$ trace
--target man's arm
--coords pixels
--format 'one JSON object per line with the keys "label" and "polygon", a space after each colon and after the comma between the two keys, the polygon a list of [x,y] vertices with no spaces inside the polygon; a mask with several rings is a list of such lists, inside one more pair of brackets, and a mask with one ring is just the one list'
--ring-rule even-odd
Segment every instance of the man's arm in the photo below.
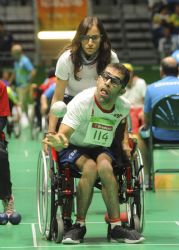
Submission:
{"label": "man's arm", "polygon": [[51,134],[53,133],[47,134],[45,141],[44,139],[44,143],[50,146],[55,148],[58,151],[64,148],[67,148],[69,144],[69,141],[70,137],[74,131],[74,129],[65,124],[61,124],[59,130],[57,134]]}

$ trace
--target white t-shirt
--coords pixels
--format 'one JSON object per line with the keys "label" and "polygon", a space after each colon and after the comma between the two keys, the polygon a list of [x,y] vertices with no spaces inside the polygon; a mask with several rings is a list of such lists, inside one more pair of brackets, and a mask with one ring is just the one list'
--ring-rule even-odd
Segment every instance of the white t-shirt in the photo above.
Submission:
{"label": "white t-shirt", "polygon": [[[70,139],[70,143],[77,146],[88,147],[94,147],[98,146],[93,144],[84,142],[87,132],[90,121],[92,117],[98,120],[107,120],[108,124],[113,124],[114,132],[111,137],[114,137],[115,131],[118,125],[129,113],[130,104],[125,98],[120,96],[117,100],[115,106],[114,110],[110,112],[106,112],[99,107],[96,103],[94,95],[96,87],[92,87],[83,91],[74,97],[71,102],[67,106],[67,112],[63,118],[62,123],[67,125],[75,130]],[[107,132],[109,131],[104,131]]]}
{"label": "white t-shirt", "polygon": [[131,88],[127,87],[126,86],[126,91],[124,95],[123,96],[131,103],[131,107],[134,108],[140,108],[144,106],[144,99],[146,91],[147,85],[144,79],[137,77],[136,77],[133,82],[132,84],[133,84]]}
{"label": "white t-shirt", "polygon": [[[67,88],[66,89],[65,93],[69,95],[74,96],[85,89],[91,87],[96,86],[97,73],[96,68],[96,62],[92,65],[84,65],[79,73],[80,80],[78,82],[74,77],[74,65],[72,62],[70,54],[70,50],[67,50],[60,56],[57,62],[56,70],[55,75],[59,78],[63,80],[68,80]],[[119,60],[116,53],[112,51],[111,52],[111,63],[117,63],[120,61]]]}

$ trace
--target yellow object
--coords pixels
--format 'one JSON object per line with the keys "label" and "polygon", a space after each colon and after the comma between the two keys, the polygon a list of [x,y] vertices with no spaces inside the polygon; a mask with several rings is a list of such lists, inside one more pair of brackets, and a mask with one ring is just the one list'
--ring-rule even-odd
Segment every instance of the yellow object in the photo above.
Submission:
{"label": "yellow object", "polygon": [[123,65],[130,71],[133,72],[134,70],[133,66],[132,65],[128,63],[124,63]]}
{"label": "yellow object", "polygon": [[178,174],[156,174],[155,177],[155,187],[156,191],[158,189],[163,189],[167,190],[174,189],[179,189],[179,184],[178,180],[179,176]]}

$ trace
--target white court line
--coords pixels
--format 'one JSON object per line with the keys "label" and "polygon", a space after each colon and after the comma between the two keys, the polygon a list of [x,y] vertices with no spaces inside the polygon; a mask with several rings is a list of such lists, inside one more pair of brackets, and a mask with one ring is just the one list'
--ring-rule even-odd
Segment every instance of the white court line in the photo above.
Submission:
{"label": "white court line", "polygon": [[176,221],[145,221],[145,223],[176,223]]}
{"label": "white court line", "polygon": [[31,225],[32,231],[33,245],[35,249],[37,246],[37,242],[36,233],[35,224],[33,223]]}
{"label": "white court line", "polygon": [[[66,248],[70,249],[75,248],[84,248],[103,247],[119,247],[127,247],[132,246],[130,247],[135,247],[139,248],[139,246],[145,246],[143,247],[150,246],[179,246],[179,243],[174,244],[158,243],[157,244],[153,243],[131,244],[123,243],[113,244],[115,243],[101,244],[93,244],[91,243],[87,244],[81,243],[83,244],[71,245],[66,245],[60,244],[52,245],[40,245],[39,248]],[[33,246],[16,246],[12,247],[0,247],[0,249],[24,249],[33,248]]]}
{"label": "white court line", "polygon": [[28,150],[24,150],[25,157],[28,157],[29,155]]}
{"label": "white court line", "polygon": [[[177,220],[173,221],[145,221],[145,223],[174,223],[178,225],[179,225],[179,221],[175,221]],[[35,222],[29,222],[25,223],[19,223],[22,225],[31,225],[32,224],[36,225],[39,223]],[[86,224],[106,224],[106,222],[86,222]]]}

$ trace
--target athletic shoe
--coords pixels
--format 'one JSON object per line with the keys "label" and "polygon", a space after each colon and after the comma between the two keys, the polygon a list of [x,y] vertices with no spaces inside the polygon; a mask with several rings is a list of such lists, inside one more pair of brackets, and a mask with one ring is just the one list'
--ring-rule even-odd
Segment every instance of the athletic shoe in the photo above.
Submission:
{"label": "athletic shoe", "polygon": [[2,201],[2,202],[4,209],[4,213],[5,213],[9,216],[14,213],[14,198],[12,195],[10,199],[6,199]]}
{"label": "athletic shoe", "polygon": [[69,219],[63,219],[64,227],[64,233],[66,233],[70,230],[72,226],[72,222],[71,218],[67,218]]}
{"label": "athletic shoe", "polygon": [[84,236],[86,233],[86,226],[82,226],[78,223],[77,223],[73,225],[69,231],[65,234],[63,239],[62,242],[64,244],[78,244],[82,242],[83,242]]}
{"label": "athletic shoe", "polygon": [[116,242],[122,242],[130,244],[138,243],[144,241],[144,237],[138,232],[135,230],[127,228],[125,228],[121,226],[117,225],[112,229],[111,230],[111,226],[109,223],[108,228],[108,233],[107,237],[109,241]]}

